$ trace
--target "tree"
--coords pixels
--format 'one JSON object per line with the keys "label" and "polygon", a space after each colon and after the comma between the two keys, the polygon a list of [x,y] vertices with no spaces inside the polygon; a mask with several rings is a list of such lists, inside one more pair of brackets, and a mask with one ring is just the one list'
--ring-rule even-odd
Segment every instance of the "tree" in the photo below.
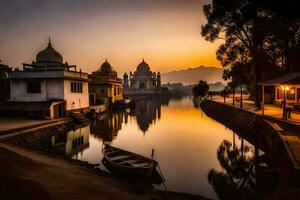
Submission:
{"label": "tree", "polygon": [[[252,84],[249,88],[255,97],[257,107],[260,108],[260,96],[258,92],[258,83],[263,80],[273,78],[279,75],[282,71],[282,65],[278,65],[280,58],[284,57],[286,58],[281,60],[293,60],[288,58],[296,48],[292,47],[293,41],[298,40],[298,48],[299,46],[299,14],[295,11],[290,24],[285,23],[286,18],[281,8],[283,3],[278,4],[270,0],[213,0],[211,4],[204,5],[203,10],[208,22],[202,26],[202,36],[207,40],[213,42],[219,39],[223,39],[225,43],[222,43],[217,51],[217,58],[225,68],[228,66],[232,67],[238,64],[240,66],[249,66],[248,75],[253,80],[249,83]],[[297,1],[291,0],[287,0],[284,7],[286,12],[297,5]],[[283,37],[274,30],[287,30],[281,28],[285,24],[288,31]],[[281,52],[290,52],[285,55]],[[288,38],[286,34],[292,35]],[[278,45],[280,44],[290,44],[288,45]],[[294,49],[287,51],[285,49]],[[287,40],[288,42],[283,42]]]}
{"label": "tree", "polygon": [[193,88],[193,93],[194,97],[205,97],[203,96],[207,95],[209,88],[209,86],[206,81],[204,81],[200,80],[197,85]]}

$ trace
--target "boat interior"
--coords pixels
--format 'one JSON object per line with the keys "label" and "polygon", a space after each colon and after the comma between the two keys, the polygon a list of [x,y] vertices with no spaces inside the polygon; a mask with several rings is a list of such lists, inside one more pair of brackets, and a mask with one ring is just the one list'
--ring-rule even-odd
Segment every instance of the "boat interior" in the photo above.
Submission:
{"label": "boat interior", "polygon": [[139,167],[153,167],[152,162],[150,159],[144,158],[141,156],[140,156],[126,152],[121,150],[109,149],[110,150],[106,150],[105,154],[109,159],[113,163],[125,166],[138,168]]}

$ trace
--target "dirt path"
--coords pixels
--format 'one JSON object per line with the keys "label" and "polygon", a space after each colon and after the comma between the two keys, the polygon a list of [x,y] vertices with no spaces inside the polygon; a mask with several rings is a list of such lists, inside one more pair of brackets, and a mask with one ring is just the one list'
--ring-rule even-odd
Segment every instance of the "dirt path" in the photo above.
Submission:
{"label": "dirt path", "polygon": [[94,200],[111,199],[115,200],[122,199],[139,199],[143,200],[158,199],[205,199],[197,196],[174,193],[159,192],[152,189],[146,189],[139,186],[130,184],[130,182],[120,180],[107,175],[77,164],[59,157],[53,157],[43,153],[39,153],[26,149],[24,149],[11,145],[0,143],[0,158],[1,162],[0,167],[0,199],[41,199],[45,200],[52,199],[74,200],[78,199]]}

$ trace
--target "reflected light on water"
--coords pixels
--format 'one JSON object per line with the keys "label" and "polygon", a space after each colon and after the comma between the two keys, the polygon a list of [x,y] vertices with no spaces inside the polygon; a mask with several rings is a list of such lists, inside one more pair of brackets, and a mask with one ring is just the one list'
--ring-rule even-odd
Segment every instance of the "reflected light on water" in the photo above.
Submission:
{"label": "reflected light on water", "polygon": [[[207,177],[210,170],[215,169],[222,172],[217,156],[217,151],[223,140],[233,141],[233,132],[225,127],[221,124],[208,117],[198,109],[194,108],[192,100],[189,96],[179,100],[170,100],[167,105],[161,106],[159,101],[154,100],[150,100],[143,102],[139,102],[135,113],[116,113],[108,115],[98,122],[99,127],[97,131],[93,129],[94,121],[91,126],[91,133],[89,139],[89,146],[73,158],[87,161],[94,164],[101,163],[102,157],[101,149],[103,141],[108,139],[101,137],[107,133],[111,135],[110,139],[112,145],[121,148],[150,157],[152,148],[156,149],[154,157],[159,163],[164,176],[166,180],[165,184],[170,191],[182,192],[200,195],[216,199],[217,197],[212,187],[208,182]],[[241,143],[236,135],[235,142],[238,147]],[[142,122],[146,129],[140,127]],[[119,119],[122,122],[118,123]]]}

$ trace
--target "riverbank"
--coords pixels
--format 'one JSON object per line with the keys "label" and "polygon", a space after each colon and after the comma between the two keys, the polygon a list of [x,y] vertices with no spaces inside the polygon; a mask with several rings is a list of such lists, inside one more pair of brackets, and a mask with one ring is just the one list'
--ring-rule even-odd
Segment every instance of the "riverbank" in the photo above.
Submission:
{"label": "riverbank", "polygon": [[182,199],[197,199],[201,200],[206,199],[201,197],[192,195],[157,191],[151,188],[146,188],[131,181],[125,181],[110,176],[104,172],[100,172],[70,160],[65,160],[58,156],[54,156],[44,152],[38,152],[18,147],[14,145],[0,143],[0,155],[1,159],[0,172],[0,189],[1,199],[25,199],[42,199],[46,200],[55,199],[70,199],[74,200],[79,199],[134,199]]}
{"label": "riverbank", "polygon": [[50,124],[45,126],[39,122],[32,124],[25,124],[24,130],[19,126],[17,131],[10,132],[6,130],[7,134],[0,136],[0,157],[1,161],[0,170],[0,199],[44,199],[48,200],[67,199],[119,199],[189,199],[193,200],[195,199],[204,200],[205,198],[199,196],[173,192],[159,191],[154,189],[150,184],[146,184],[132,180],[125,180],[112,176],[105,172],[99,170],[95,170],[93,166],[85,162],[69,159],[62,155],[53,154],[47,151],[53,136],[59,136],[59,131],[67,131],[70,127],[70,121],[63,121],[58,124]]}

